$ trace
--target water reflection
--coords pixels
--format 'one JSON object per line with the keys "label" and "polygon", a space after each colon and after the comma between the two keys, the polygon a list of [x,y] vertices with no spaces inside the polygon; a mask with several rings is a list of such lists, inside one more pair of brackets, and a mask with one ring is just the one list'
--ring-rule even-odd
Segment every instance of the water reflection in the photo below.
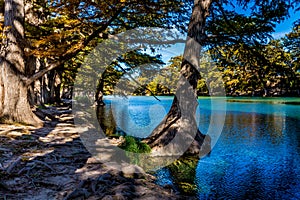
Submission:
{"label": "water reflection", "polygon": [[155,99],[151,97],[111,97],[105,101],[107,104],[106,108],[113,117],[115,121],[115,125],[117,130],[127,134],[133,136],[141,138],[145,138],[150,135],[152,131],[162,120],[166,114],[170,107],[172,99],[168,98],[168,101],[160,102]]}
{"label": "water reflection", "polygon": [[109,107],[111,106],[98,106],[96,111],[99,124],[103,131],[107,136],[110,136],[116,134],[116,123],[113,116],[112,111],[113,110]]}
{"label": "water reflection", "polygon": [[272,115],[268,115],[260,114],[252,112],[251,113],[233,112],[228,111],[225,123],[225,130],[229,132],[225,136],[230,138],[236,136],[237,138],[242,137],[246,139],[251,137],[253,141],[258,139],[267,137],[273,141],[271,142],[275,144],[280,142],[284,131],[283,131],[286,126],[286,116]]}
{"label": "water reflection", "polygon": [[[196,171],[196,181],[199,199],[300,199],[300,114],[300,106],[279,104],[265,104],[262,102],[253,103],[233,102],[227,104],[227,111],[225,125],[222,134],[210,156],[200,160],[198,163]],[[131,130],[130,134],[141,134],[136,128],[129,123],[128,117],[132,117],[133,122],[144,129],[146,136],[152,132],[148,126],[151,122],[151,114],[149,114],[149,105],[153,105],[157,103],[152,101],[139,99],[137,103],[131,101],[129,111],[119,110],[123,106],[115,107],[117,111],[112,111],[107,101],[106,110],[99,111],[99,118],[104,126],[106,131],[112,133],[116,130],[121,130],[115,126],[128,127],[124,130]],[[197,113],[199,120],[199,128],[203,134],[207,132],[211,114],[210,101],[202,98],[199,102],[200,109]],[[159,178],[169,184],[170,181],[175,179],[166,180],[170,177],[170,172],[159,171]],[[173,98],[165,98],[160,103],[163,107],[165,113],[169,108]],[[159,116],[164,114],[159,112],[154,115],[159,122]],[[215,108],[221,110],[221,107]]]}
{"label": "water reflection", "polygon": [[235,112],[228,111],[224,129],[220,139],[211,154],[211,156],[199,161],[196,180],[199,187],[199,199],[217,199],[221,198],[230,199],[300,199],[300,169],[298,165],[300,163],[299,136],[300,125],[299,120],[287,117],[286,115],[261,114],[253,112]]}

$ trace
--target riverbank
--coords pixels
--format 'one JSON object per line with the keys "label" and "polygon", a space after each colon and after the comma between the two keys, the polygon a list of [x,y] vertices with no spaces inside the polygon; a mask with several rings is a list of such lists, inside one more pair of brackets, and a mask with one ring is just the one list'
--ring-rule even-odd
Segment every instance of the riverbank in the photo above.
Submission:
{"label": "riverbank", "polygon": [[121,171],[116,171],[94,160],[82,143],[73,123],[73,118],[71,110],[67,107],[49,107],[39,112],[40,117],[46,121],[45,126],[41,128],[37,128],[30,126],[0,124],[0,200],[5,199],[28,199],[32,200],[49,199],[112,199],[192,199],[195,197],[186,197],[181,195],[169,187],[164,188],[155,184],[156,178],[150,174],[144,173],[136,173],[128,168]]}

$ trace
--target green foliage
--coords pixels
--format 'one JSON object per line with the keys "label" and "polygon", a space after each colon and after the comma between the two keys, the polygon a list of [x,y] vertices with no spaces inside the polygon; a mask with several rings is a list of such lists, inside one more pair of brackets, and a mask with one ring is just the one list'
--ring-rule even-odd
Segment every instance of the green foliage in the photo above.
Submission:
{"label": "green foliage", "polygon": [[[276,24],[281,22],[289,17],[288,11],[297,3],[293,2],[281,0],[267,1],[269,0],[253,1],[238,0],[234,3],[226,0],[221,2],[217,1],[212,4],[212,8],[213,12],[207,20],[207,31],[209,35],[214,36],[207,39],[210,46],[222,46],[225,44],[246,44],[248,45],[265,44],[272,38],[271,33],[275,31]],[[235,8],[238,7],[244,11],[240,12]]]}
{"label": "green foliage", "polygon": [[293,30],[283,38],[284,46],[291,55],[292,56],[291,63],[292,66],[291,67],[295,70],[293,71],[299,72],[300,68],[300,53],[299,49],[300,45],[300,19],[294,23],[294,25]]}
{"label": "green foliage", "polygon": [[297,37],[297,24],[293,30],[293,31],[284,38],[279,40],[270,40],[267,42],[262,41],[250,42],[239,40],[235,42],[226,43],[217,47],[211,47],[210,52],[223,74],[224,81],[227,95],[267,96],[290,95],[299,95],[299,76],[297,70],[297,52],[299,52],[297,46],[297,40],[299,40],[299,34]]}
{"label": "green foliage", "polygon": [[[131,163],[139,165],[143,165],[145,157],[143,154],[146,153],[150,153],[151,151],[151,147],[147,145],[148,144],[142,142],[138,139],[132,136],[126,136],[124,137],[125,141],[121,144],[119,146],[120,148],[125,150],[126,151],[125,154],[129,159]],[[135,154],[132,154],[133,153]]]}
{"label": "green foliage", "polygon": [[[280,40],[271,40],[266,44],[247,45],[235,44],[221,46],[209,49],[207,53],[208,55],[201,59],[200,72],[202,78],[198,81],[197,90],[198,95],[206,95],[211,94],[218,95],[221,87],[224,85],[226,90],[226,95],[241,96],[279,96],[298,95],[300,86],[299,57],[299,51],[297,48],[299,45],[299,25],[295,25],[293,31],[284,38]],[[139,77],[140,82],[143,83],[143,87],[139,87],[134,94],[145,94],[152,95],[144,88],[148,88],[156,95],[166,95],[175,94],[177,82],[180,74],[179,70],[181,64],[182,56],[178,56],[171,59],[171,64],[162,69],[160,74],[149,80],[145,77]]]}
{"label": "green foliage", "polygon": [[[170,63],[169,65],[161,69],[159,73],[154,76],[149,76],[147,73],[145,77],[144,78],[143,73],[138,79],[142,86],[138,87],[135,91],[134,94],[138,95],[142,94],[145,95],[170,95],[175,94],[176,90],[176,88],[180,73],[179,74],[182,57],[183,56],[178,56],[171,58]],[[152,93],[149,92],[151,91]]]}
{"label": "green foliage", "polygon": [[147,144],[142,142],[136,138],[132,136],[125,136],[124,138],[125,140],[119,147],[125,150],[126,151],[134,153],[149,153],[151,152],[151,148]]}
{"label": "green foliage", "polygon": [[133,0],[119,1],[114,0],[104,1],[80,1],[69,0],[65,1],[33,1],[33,11],[44,17],[38,26],[28,24],[27,30],[32,40],[32,49],[31,53],[43,57],[53,57],[57,58],[64,57],[69,54],[72,54],[78,50],[83,51],[86,46],[94,47],[99,43],[106,39],[111,35],[116,34],[139,27],[158,27],[169,28],[173,26],[177,26],[181,22],[187,23],[189,18],[186,14],[190,5],[184,4],[182,0],[178,0],[166,1],[162,0],[145,3],[140,1]]}

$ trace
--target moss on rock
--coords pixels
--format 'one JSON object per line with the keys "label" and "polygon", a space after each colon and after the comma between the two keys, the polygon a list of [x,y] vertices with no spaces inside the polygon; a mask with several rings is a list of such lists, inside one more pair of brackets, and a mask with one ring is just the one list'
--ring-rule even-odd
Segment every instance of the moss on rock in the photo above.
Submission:
{"label": "moss on rock", "polygon": [[196,169],[199,158],[191,156],[186,156],[180,158],[172,163],[172,164],[167,166],[168,170],[169,169],[175,183],[180,191],[181,192],[188,195],[195,195],[197,188],[195,183]]}

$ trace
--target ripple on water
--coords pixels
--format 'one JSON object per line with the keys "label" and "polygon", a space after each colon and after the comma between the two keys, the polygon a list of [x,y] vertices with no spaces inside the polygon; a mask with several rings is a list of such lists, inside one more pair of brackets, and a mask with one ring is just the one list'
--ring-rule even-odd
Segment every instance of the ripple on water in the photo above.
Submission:
{"label": "ripple on water", "polygon": [[[211,154],[210,157],[206,157],[199,162],[197,169],[196,182],[198,186],[199,194],[199,199],[300,199],[300,105],[294,105],[280,104],[280,102],[300,102],[299,99],[267,99],[263,98],[251,99],[249,104],[243,97],[244,102],[228,102],[226,107],[226,118],[222,134]],[[163,106],[167,112],[171,105],[172,101],[172,97],[165,97],[160,99],[163,101],[157,101],[151,97],[132,97],[129,101],[129,108],[115,104],[116,114],[120,113],[121,118],[114,117],[118,124],[123,124],[117,120],[123,121],[127,125],[128,133],[140,134],[141,131],[137,131],[135,126],[144,127],[148,127],[153,121],[150,120],[151,114],[149,107],[156,104]],[[199,109],[197,112],[197,117],[200,131],[206,133],[209,126],[212,110],[220,110],[225,109],[221,106],[215,106],[211,109],[211,103],[209,98],[203,98],[199,100]],[[166,171],[159,171],[157,175],[159,180],[164,186],[172,183],[170,176]],[[156,118],[165,116],[159,109],[154,109]],[[152,130],[144,130],[149,134]],[[160,119],[156,122],[159,123]]]}
{"label": "ripple on water", "polygon": [[[261,118],[253,124],[247,122],[244,124],[236,124],[234,119],[238,118],[246,120],[251,117],[246,113],[236,113],[228,113],[235,116],[229,116],[230,121],[227,120],[222,134],[210,157],[206,157],[199,162],[197,169],[197,175],[196,180],[199,190],[199,199],[299,199],[300,183],[300,165],[299,136],[300,120],[284,116],[279,122],[284,124],[280,128],[274,127],[274,123],[269,119],[274,119],[278,120],[278,116],[274,117],[262,114],[257,114],[253,117]],[[255,128],[255,134],[248,133]],[[250,128],[244,127],[249,125],[254,126]],[[246,131],[240,134],[240,130]]]}

